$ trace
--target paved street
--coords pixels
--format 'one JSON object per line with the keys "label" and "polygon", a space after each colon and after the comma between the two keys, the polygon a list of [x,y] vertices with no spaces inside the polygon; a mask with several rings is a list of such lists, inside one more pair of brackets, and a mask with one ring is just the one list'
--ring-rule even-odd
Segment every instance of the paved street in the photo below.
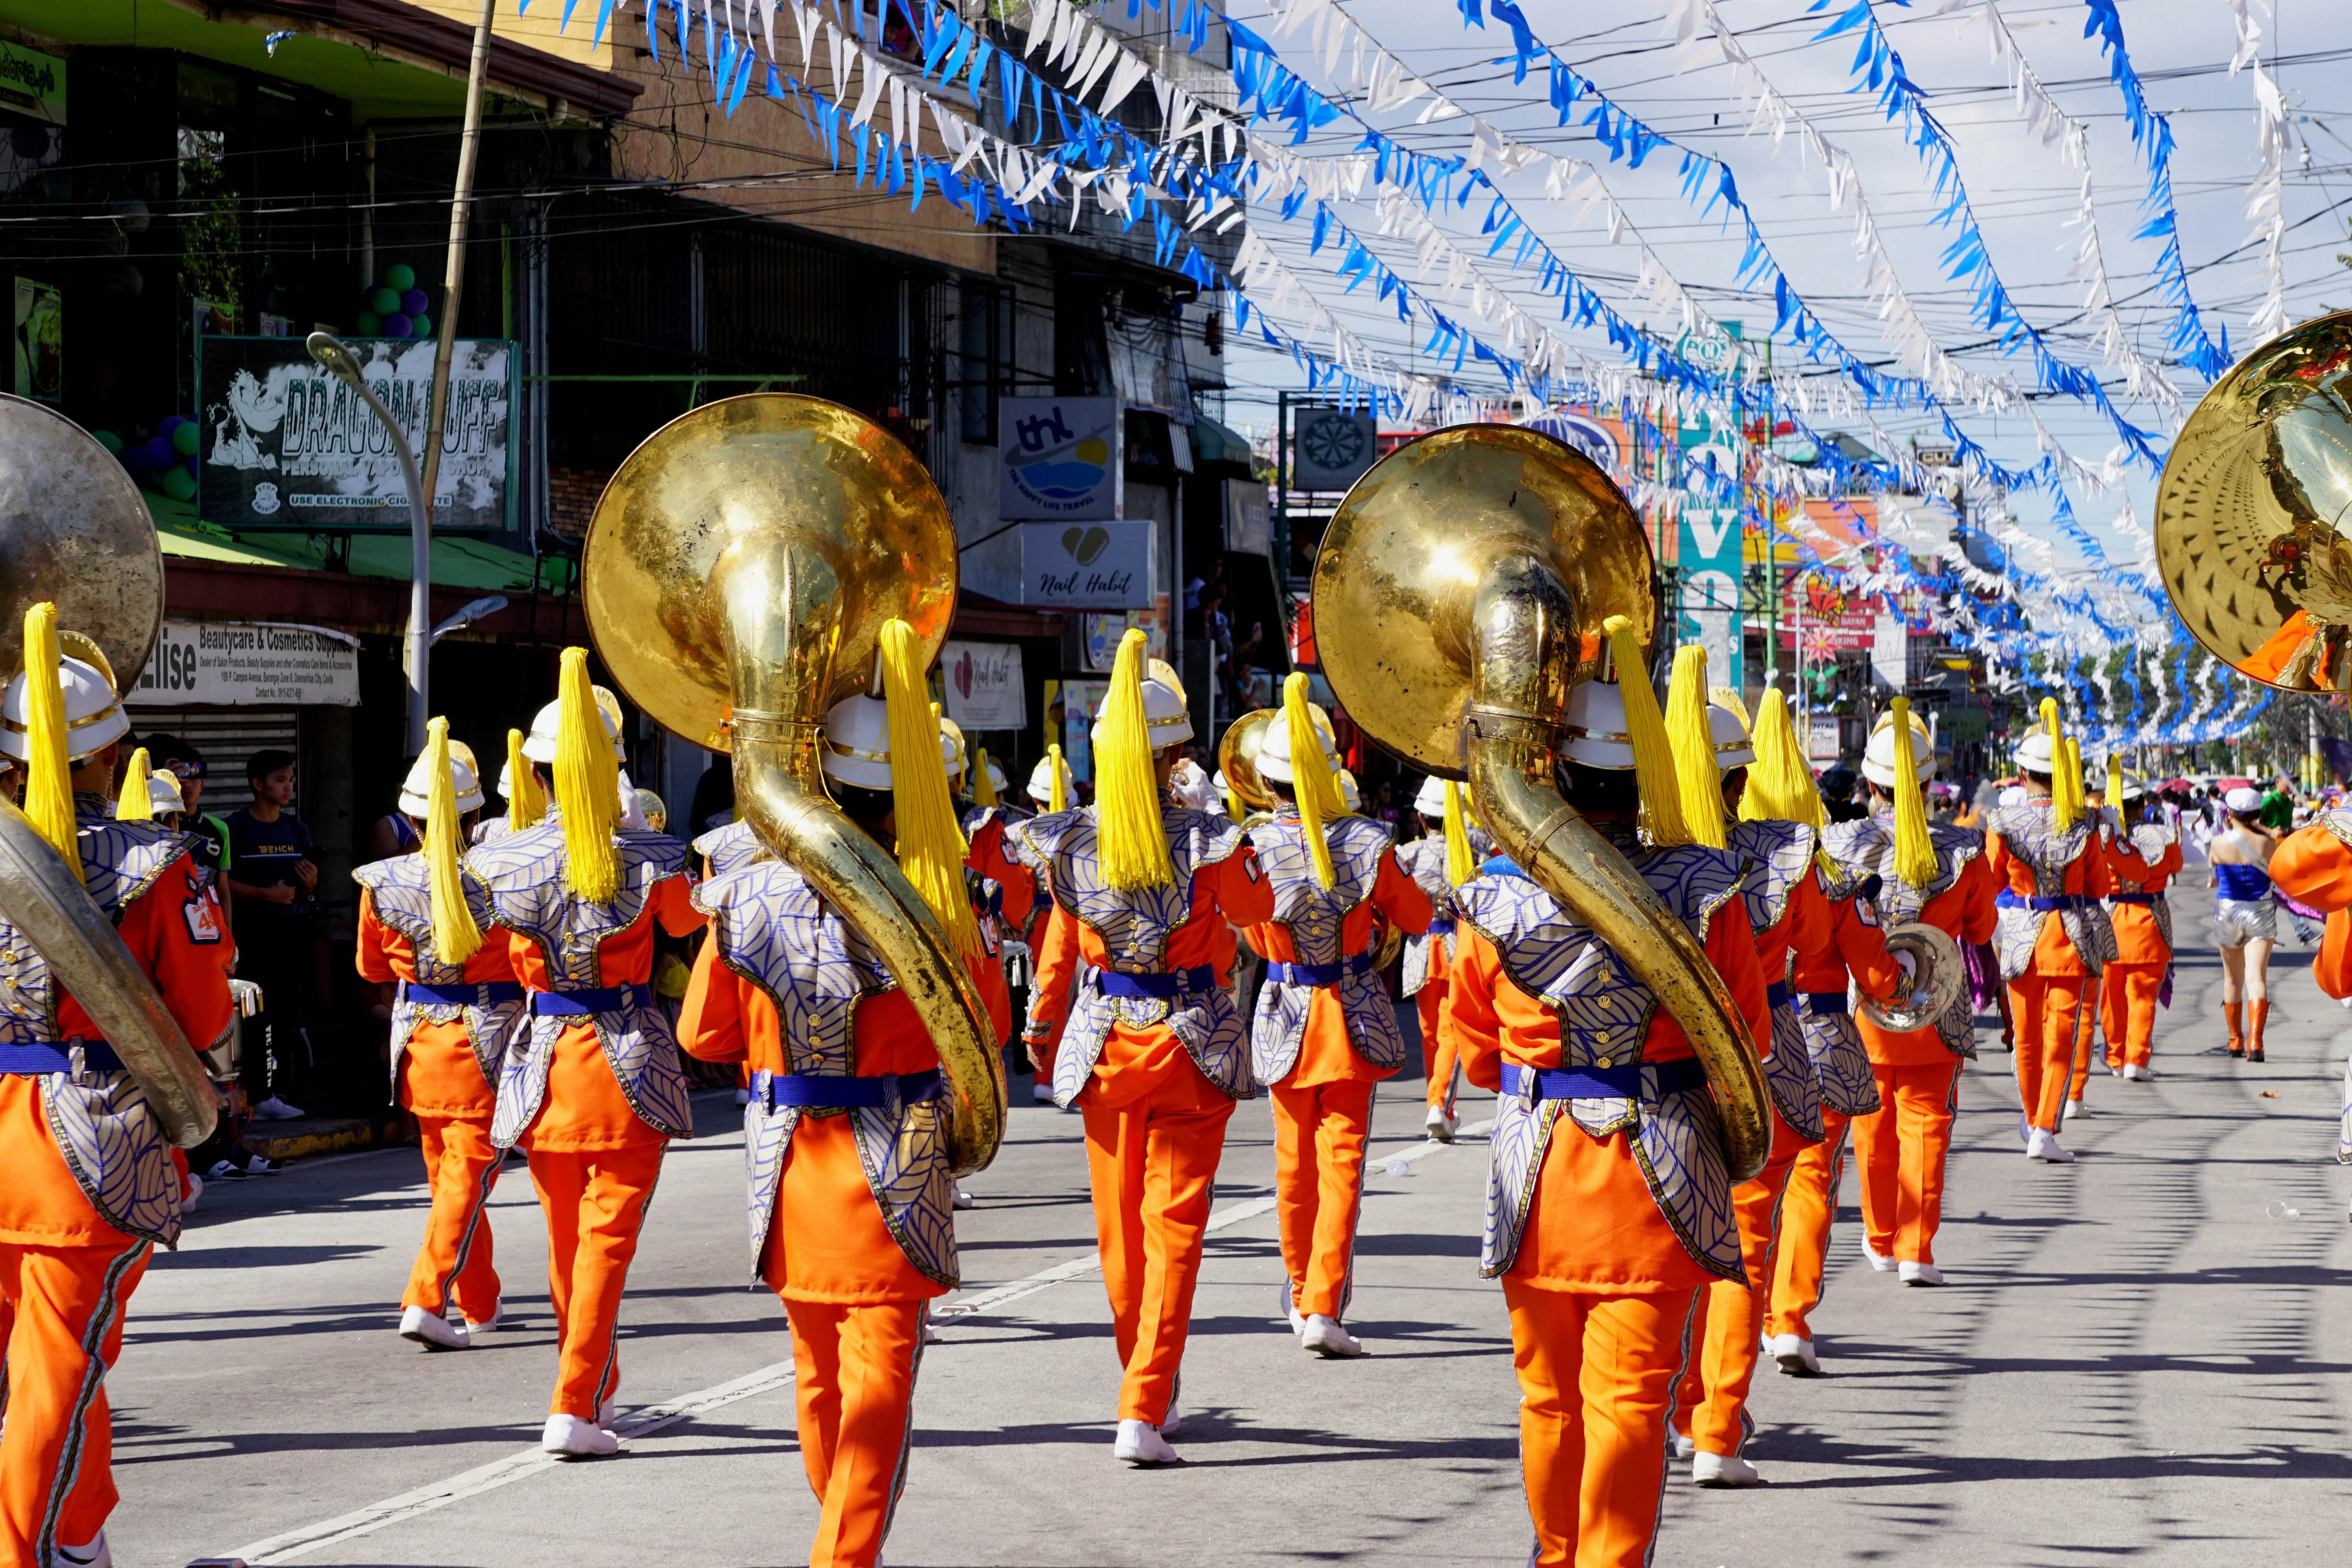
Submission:
{"label": "paved street", "polygon": [[[1907,1290],[1861,1265],[1849,1183],[1830,1297],[1817,1321],[1831,1378],[1759,1377],[1753,1457],[1774,1484],[1761,1493],[1704,1492],[1670,1481],[1659,1563],[2077,1563],[2114,1557],[2215,1567],[2333,1556],[2352,1514],[2346,1174],[2330,1159],[2348,1015],[2315,992],[2298,951],[2283,953],[2267,1068],[2238,1067],[2219,1054],[2219,965],[2208,947],[2185,960],[2150,1087],[2095,1077],[2074,1167],[2030,1165],[2018,1152],[2008,1057],[1993,1042],[1967,1079],[1939,1257],[1951,1286]],[[422,1354],[392,1331],[424,1199],[413,1150],[346,1156],[209,1193],[180,1254],[159,1258],[135,1301],[114,1394],[122,1503],[110,1534],[124,1568],[240,1550],[258,1561],[352,1565],[789,1564],[803,1560],[815,1514],[794,1451],[787,1338],[773,1298],[747,1287],[737,1114],[722,1094],[702,1100],[703,1138],[671,1152],[625,1308],[622,1457],[561,1467],[530,1457],[553,1369],[540,1222],[522,1166],[509,1168],[494,1211],[509,1324],[467,1354]],[[1483,1149],[1421,1145],[1417,1085],[1395,1084],[1379,1104],[1375,1172],[1367,1187],[1353,1325],[1372,1352],[1360,1363],[1314,1361],[1277,1328],[1268,1110],[1262,1100],[1236,1113],[1226,1157],[1187,1367],[1181,1470],[1131,1472],[1109,1458],[1117,1371],[1092,1247],[1077,1119],[1028,1105],[1022,1079],[1009,1142],[960,1224],[968,1287],[922,1369],[911,1479],[889,1546],[891,1564],[1517,1563],[1528,1547],[1515,1460],[1515,1393],[1500,1292],[1475,1275]]]}

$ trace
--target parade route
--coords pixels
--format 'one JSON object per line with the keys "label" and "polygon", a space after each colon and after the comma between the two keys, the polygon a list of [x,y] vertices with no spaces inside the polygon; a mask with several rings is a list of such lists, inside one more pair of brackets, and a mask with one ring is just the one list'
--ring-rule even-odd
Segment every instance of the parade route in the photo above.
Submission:
{"label": "parade route", "polygon": [[[2072,1563],[2108,1555],[2203,1565],[2283,1562],[2328,1548],[2352,1495],[2346,1439],[2352,1327],[2323,1310],[2324,1289],[2352,1258],[2333,1142],[2347,1015],[2313,988],[2300,951],[2281,953],[2268,1066],[2238,1067],[2218,1053],[2218,963],[2190,947],[2158,1034],[2154,1085],[2095,1077],[2072,1167],[2032,1165],[2018,1153],[2008,1060],[1993,1030],[1966,1079],[1939,1255],[1948,1287],[1906,1289],[1860,1259],[1850,1180],[1818,1328],[1828,1378],[1758,1377],[1751,1456],[1773,1484],[1759,1492],[1702,1491],[1670,1479],[1658,1563],[1728,1565],[1876,1562]],[[539,1215],[520,1162],[504,1175],[494,1207],[509,1321],[471,1352],[425,1354],[393,1334],[395,1300],[424,1206],[411,1150],[346,1156],[209,1193],[178,1256],[160,1258],[134,1304],[113,1396],[123,1502],[109,1531],[125,1568],[222,1553],[312,1565],[542,1565],[666,1561],[766,1568],[800,1562],[815,1519],[793,1442],[789,1346],[774,1299],[747,1286],[737,1113],[723,1095],[700,1097],[701,1139],[672,1148],[623,1312],[622,1456],[560,1466],[533,1448],[551,1356]],[[1263,1100],[1232,1123],[1185,1372],[1181,1470],[1130,1471],[1108,1455],[1118,1369],[1092,1247],[1077,1120],[1030,1104],[1019,1079],[1010,1137],[959,1223],[968,1289],[946,1302],[919,1383],[910,1479],[887,1552],[891,1564],[1514,1563],[1526,1552],[1507,1330],[1499,1291],[1475,1273],[1484,1147],[1420,1142],[1417,1084],[1391,1083],[1379,1102],[1350,1321],[1370,1351],[1361,1363],[1318,1362],[1276,1326],[1269,1130]]]}

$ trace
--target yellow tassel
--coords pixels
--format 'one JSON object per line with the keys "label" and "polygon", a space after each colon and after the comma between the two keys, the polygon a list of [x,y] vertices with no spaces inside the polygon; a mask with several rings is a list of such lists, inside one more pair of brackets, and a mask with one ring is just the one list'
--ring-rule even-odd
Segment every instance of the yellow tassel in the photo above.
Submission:
{"label": "yellow tassel", "polygon": [[153,819],[152,800],[149,789],[151,767],[147,748],[142,747],[134,751],[127,765],[115,815],[117,821],[150,821]]}
{"label": "yellow tassel", "polygon": [[977,749],[972,781],[972,794],[975,805],[982,808],[993,808],[999,805],[999,798],[990,776],[990,763],[987,751],[983,747]]}
{"label": "yellow tassel", "polygon": [[571,647],[561,657],[559,726],[553,767],[555,801],[562,812],[568,885],[579,897],[592,903],[608,902],[618,894],[620,864],[612,835],[618,816],[617,767],[608,733],[587,677],[587,649]]}
{"label": "yellow tassel", "polygon": [[1742,820],[1787,820],[1809,825],[1816,833],[1816,860],[1833,885],[1845,878],[1825,848],[1818,847],[1819,837],[1827,826],[1826,814],[1811,770],[1801,754],[1784,693],[1771,688],[1764,692],[1749,735],[1756,760],[1748,766],[1748,781],[1738,812]]}
{"label": "yellow tassel", "polygon": [[2083,768],[2078,740],[2070,736],[2063,743],[2063,773],[2067,788],[2070,823],[2081,820],[2088,815],[2087,795],[2083,784]]}
{"label": "yellow tassel", "polygon": [[508,817],[509,829],[517,831],[538,825],[545,816],[545,804],[530,763],[522,753],[526,734],[521,729],[510,729],[508,736],[507,764],[509,791]]}
{"label": "yellow tassel", "polygon": [[42,602],[26,611],[23,638],[24,672],[26,679],[26,721],[27,749],[24,812],[35,828],[63,858],[78,880],[83,879],[67,746],[67,727],[58,674],[60,658],[54,603]]}
{"label": "yellow tassel", "polygon": [[2052,745],[2052,821],[2054,831],[2064,833],[2072,827],[2075,819],[2064,784],[2065,751],[2057,705],[2054,699],[2044,698],[2040,706],[2041,718]]}
{"label": "yellow tassel", "polygon": [[1446,847],[1446,876],[1450,885],[1458,887],[1476,877],[1477,868],[1474,849],[1469,840],[1465,816],[1465,785],[1450,781],[1445,784],[1443,827]]}
{"label": "yellow tassel", "polygon": [[898,864],[945,931],[951,951],[961,959],[977,958],[983,950],[962,868],[968,847],[956,818],[940,746],[942,731],[926,693],[921,640],[904,620],[885,621],[878,640],[887,717]]}
{"label": "yellow tassel", "polygon": [[1057,814],[1068,809],[1066,767],[1062,749],[1058,744],[1049,744],[1048,757],[1051,763],[1048,808],[1049,813]]}
{"label": "yellow tassel", "polygon": [[1141,686],[1144,632],[1131,627],[1121,639],[1103,710],[1100,738],[1095,742],[1096,808],[1102,875],[1112,888],[1134,891],[1171,884],[1175,875],[1162,821]]}
{"label": "yellow tassel", "polygon": [[442,963],[461,965],[481,949],[483,938],[463,892],[460,857],[461,832],[450,765],[452,745],[446,718],[436,717],[429,721],[426,763],[429,773],[428,809],[423,848],[428,876],[434,949]]}
{"label": "yellow tassel", "polygon": [[1326,889],[1334,886],[1337,878],[1323,825],[1328,818],[1341,814],[1339,801],[1323,753],[1321,731],[1315,722],[1315,708],[1307,699],[1307,677],[1296,671],[1285,678],[1284,702],[1293,772],[1292,787],[1317,882]]}
{"label": "yellow tassel", "polygon": [[2105,792],[2106,804],[2121,816],[2124,804],[2125,779],[2120,752],[2110,752],[2107,760],[2107,773]]}
{"label": "yellow tassel", "polygon": [[1229,819],[1237,824],[1247,820],[1248,809],[1229,778],[1224,791]]}
{"label": "yellow tassel", "polygon": [[1688,644],[1677,649],[1670,679],[1665,720],[1685,825],[1694,842],[1718,848],[1726,847],[1720,781],[1715,762],[1706,703],[1706,652],[1702,646]]}
{"label": "yellow tassel", "polygon": [[1893,864],[1898,879],[1915,889],[1923,889],[1935,879],[1938,866],[1928,833],[1925,805],[1916,775],[1916,739],[1907,700],[1899,696],[1892,702],[1895,778],[1892,786],[1895,830]]}
{"label": "yellow tassel", "polygon": [[1652,847],[1662,849],[1689,845],[1695,841],[1684,816],[1673,750],[1628,617],[1610,616],[1604,624],[1618,676],[1640,799],[1639,827]]}

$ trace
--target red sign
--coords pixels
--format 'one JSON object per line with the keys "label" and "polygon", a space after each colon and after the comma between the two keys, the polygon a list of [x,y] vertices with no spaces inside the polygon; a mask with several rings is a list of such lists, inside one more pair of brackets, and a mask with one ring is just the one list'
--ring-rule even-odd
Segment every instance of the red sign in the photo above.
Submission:
{"label": "red sign", "polygon": [[1801,646],[1808,656],[1820,656],[1844,650],[1864,650],[1874,647],[1874,630],[1882,610],[1880,604],[1811,577],[1791,580],[1784,591],[1780,610],[1780,643],[1784,648]]}

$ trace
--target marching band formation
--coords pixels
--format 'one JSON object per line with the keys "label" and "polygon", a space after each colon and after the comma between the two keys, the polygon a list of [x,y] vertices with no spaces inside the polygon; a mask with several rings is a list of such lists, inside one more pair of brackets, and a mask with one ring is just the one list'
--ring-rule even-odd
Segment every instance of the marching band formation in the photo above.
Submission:
{"label": "marching band formation", "polygon": [[[399,795],[419,848],[360,869],[359,973],[394,988],[390,1091],[417,1121],[432,1199],[398,1331],[432,1350],[466,1350],[501,1321],[486,1206],[509,1149],[522,1149],[546,1219],[558,1348],[542,1447],[565,1459],[611,1455],[626,1276],[669,1141],[693,1134],[680,1052],[742,1072],[749,1273],[781,1298],[792,1337],[802,1463],[821,1510],[812,1564],[876,1563],[903,1489],[930,1304],[957,1287],[956,1176],[986,1163],[1003,1130],[1009,942],[1034,955],[1021,1038],[1053,1103],[1081,1115],[1100,1260],[1121,1367],[1112,1456],[1137,1467],[1179,1463],[1182,1363],[1215,1174],[1236,1104],[1271,1098],[1285,1322],[1305,1352],[1345,1359],[1372,1094],[1407,1064],[1387,957],[1419,1019],[1431,1138],[1457,1136],[1460,1079],[1495,1093],[1481,1272],[1501,1282],[1520,1394],[1520,1456],[1539,1564],[1647,1563],[1673,1458],[1701,1486],[1756,1486],[1748,1401],[1759,1360],[1818,1375],[1814,1331],[1843,1161],[1858,1160],[1866,1258],[1912,1287],[1944,1283],[1934,1248],[1962,1062],[1976,1054],[1973,996],[2007,986],[2024,1153],[2060,1163],[2102,1019],[2110,1069],[2146,1080],[2181,847],[2116,761],[2095,783],[2053,707],[2014,753],[2025,796],[1973,828],[1929,824],[1922,793],[1937,768],[1927,729],[1897,698],[1869,734],[1867,816],[1831,824],[1778,690],[1751,717],[1685,647],[1659,699],[1648,672],[1656,627],[1569,569],[1625,547],[1629,513],[1576,512],[1544,487],[1583,460],[1535,435],[1483,426],[1408,447],[1425,483],[1512,481],[1442,574],[1402,574],[1420,522],[1373,472],[1334,521],[1316,592],[1349,593],[1378,551],[1389,611],[1351,636],[1391,641],[1450,616],[1459,648],[1421,669],[1334,657],[1334,689],[1401,755],[1445,759],[1413,804],[1428,831],[1407,846],[1351,807],[1329,721],[1296,674],[1212,784],[1182,754],[1196,732],[1181,682],[1129,632],[1092,730],[1094,804],[1076,807],[1058,751],[1026,783],[1034,812],[1003,803],[1003,774],[940,722],[924,686],[953,594],[952,531],[887,555],[946,592],[878,586],[858,562],[887,497],[844,479],[827,528],[757,524],[691,567],[686,588],[722,603],[700,692],[627,689],[665,723],[733,749],[744,817],[692,842],[621,825],[618,703],[569,649],[555,698],[509,745],[505,816],[480,829],[482,771],[438,718]],[[100,977],[20,903],[0,911],[0,1283],[10,1316],[0,1527],[17,1563],[71,1568],[110,1563],[107,1371],[152,1247],[176,1244],[187,1170],[148,1097],[157,1069],[63,989]],[[106,657],[44,600],[24,616],[22,665],[0,700],[0,745],[26,772],[25,812],[0,812],[12,865],[55,862],[99,910],[183,1041],[213,1041],[228,1026],[227,950],[215,889],[150,809],[143,769],[117,789],[127,722]],[[2352,907],[2352,813],[2336,812],[2279,845],[2265,875],[2323,910]],[[655,933],[706,932],[676,1027],[650,988]],[[612,624],[614,537],[601,509],[585,568],[600,648],[655,623]],[[847,411],[766,394],[826,454]],[[2352,996],[2352,942],[2334,921],[2317,970],[2330,994]],[[696,731],[680,715],[714,689],[722,720]],[[748,588],[764,549],[796,563]],[[2253,1002],[2243,1037],[2260,1060],[2264,1003]]]}

